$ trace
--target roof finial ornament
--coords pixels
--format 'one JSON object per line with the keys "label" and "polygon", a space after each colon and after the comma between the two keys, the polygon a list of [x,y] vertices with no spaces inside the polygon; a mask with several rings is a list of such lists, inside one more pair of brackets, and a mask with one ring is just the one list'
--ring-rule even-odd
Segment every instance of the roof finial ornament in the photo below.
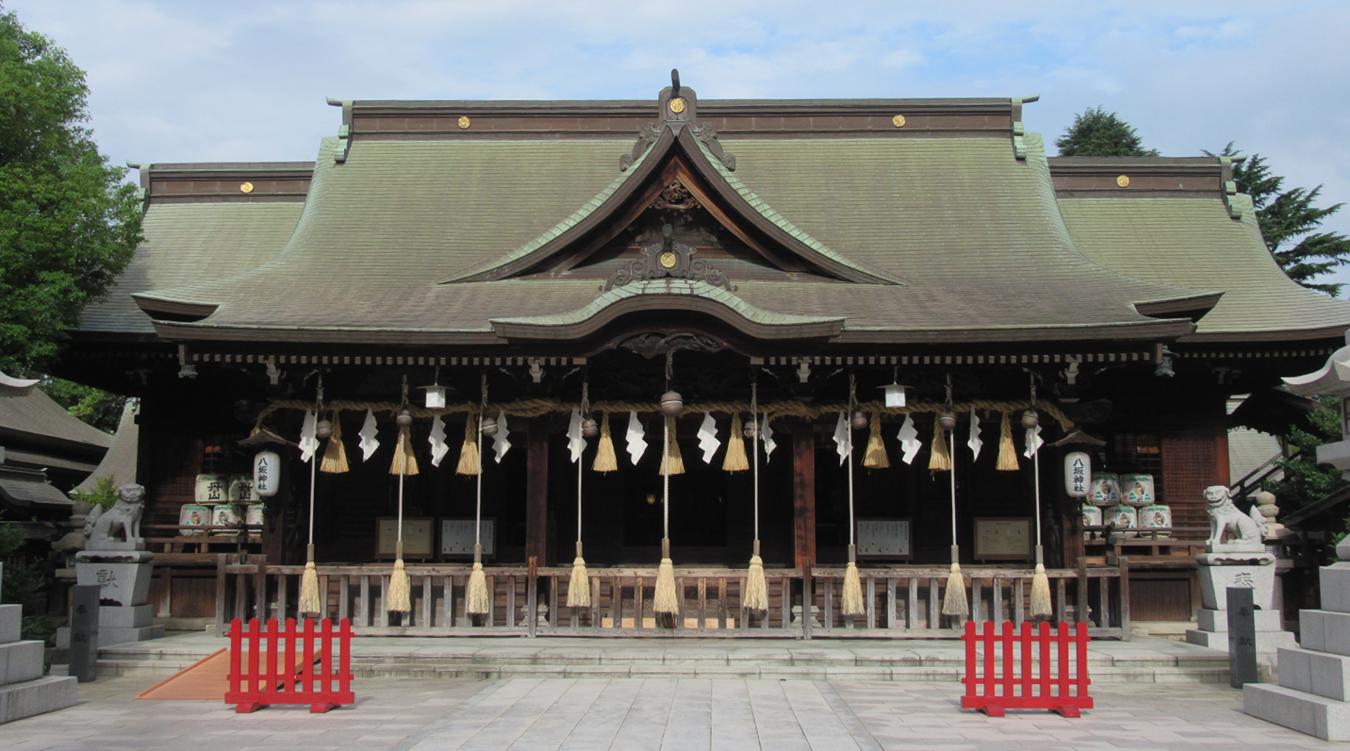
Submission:
{"label": "roof finial ornament", "polygon": [[672,97],[678,97],[680,94],[681,86],[679,76],[678,68],[672,68],[671,73],[672,93]]}

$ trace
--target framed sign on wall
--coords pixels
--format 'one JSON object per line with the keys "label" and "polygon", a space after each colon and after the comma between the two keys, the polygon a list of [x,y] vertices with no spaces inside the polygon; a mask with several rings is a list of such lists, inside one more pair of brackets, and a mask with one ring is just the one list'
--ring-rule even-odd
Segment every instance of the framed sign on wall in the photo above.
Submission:
{"label": "framed sign on wall", "polygon": [[881,560],[908,560],[912,556],[911,523],[910,519],[858,519],[856,534],[858,557]]}
{"label": "framed sign on wall", "polygon": [[[434,555],[433,533],[433,519],[429,517],[404,517],[403,522],[403,556],[405,560],[430,560]],[[380,517],[376,519],[377,531],[377,543],[376,558],[381,559],[394,559],[396,552],[398,523],[396,517]]]}
{"label": "framed sign on wall", "polygon": [[[441,556],[445,558],[472,558],[474,550],[475,530],[475,523],[473,519],[441,519]],[[484,557],[491,557],[495,555],[495,519],[483,518],[481,528],[481,541]]]}
{"label": "framed sign on wall", "polygon": [[1032,538],[1032,519],[1028,517],[1017,518],[976,518],[974,530],[974,558],[979,561],[1031,561],[1033,545]]}

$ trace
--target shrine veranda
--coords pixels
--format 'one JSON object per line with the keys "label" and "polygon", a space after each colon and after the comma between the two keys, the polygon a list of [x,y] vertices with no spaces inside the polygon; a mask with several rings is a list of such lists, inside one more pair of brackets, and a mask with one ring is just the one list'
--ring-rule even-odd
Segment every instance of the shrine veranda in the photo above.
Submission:
{"label": "shrine veranda", "polygon": [[[141,398],[138,480],[147,490],[143,532],[156,559],[151,601],[160,619],[295,618],[311,539],[321,615],[352,618],[360,634],[823,637],[953,637],[959,619],[943,614],[954,545],[973,620],[1027,620],[1039,537],[1055,618],[1088,621],[1094,637],[1129,638],[1131,621],[1187,621],[1199,606],[1194,559],[1205,536],[1204,487],[1229,484],[1227,399],[1269,393],[1283,375],[1313,370],[1344,339],[1350,305],[1298,287],[1275,266],[1225,158],[1047,158],[1041,136],[1025,131],[1021,99],[705,100],[675,82],[647,101],[472,102],[337,101],[341,125],[311,163],[151,164],[141,168],[146,240],[107,298],[84,311],[61,374]],[[663,537],[673,564],[678,616],[655,610]],[[347,472],[313,471],[296,445],[313,436],[315,464],[342,443]],[[756,552],[764,565],[767,608],[747,607],[747,566]],[[407,612],[389,612],[398,539],[410,588]],[[475,538],[487,584],[487,612],[469,612]],[[862,612],[845,616],[851,545],[862,590]],[[589,603],[569,607],[579,546],[586,565]],[[252,485],[256,462],[267,452],[276,492],[263,498]],[[606,421],[616,467],[594,470]],[[1092,499],[1102,472],[1117,477],[1119,497]],[[660,473],[666,436],[685,471]],[[673,390],[682,407],[667,423],[662,403]],[[749,467],[725,470],[737,442]]]}

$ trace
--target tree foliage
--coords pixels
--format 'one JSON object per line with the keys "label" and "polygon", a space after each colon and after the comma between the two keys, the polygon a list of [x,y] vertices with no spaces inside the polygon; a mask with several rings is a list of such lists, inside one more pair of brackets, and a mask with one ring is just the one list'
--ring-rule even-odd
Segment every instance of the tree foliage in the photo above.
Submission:
{"label": "tree foliage", "polygon": [[1318,408],[1309,414],[1312,432],[1293,427],[1285,440],[1290,449],[1297,449],[1298,453],[1292,457],[1279,460],[1283,476],[1280,481],[1268,483],[1267,488],[1276,495],[1280,507],[1288,512],[1320,500],[1344,484],[1340,471],[1328,465],[1319,465],[1316,460],[1316,449],[1318,445],[1341,439],[1339,401],[1333,397],[1322,397]]}
{"label": "tree foliage", "polygon": [[98,151],[88,127],[85,75],[52,40],[24,28],[13,13],[0,12],[0,370],[25,373],[53,361],[68,328],[76,323],[82,305],[101,296],[129,260],[141,236],[141,213],[134,187],[121,183],[125,170],[113,166]]}
{"label": "tree foliage", "polygon": [[115,432],[118,426],[126,398],[97,388],[54,377],[44,377],[39,384],[42,390],[75,417],[101,430],[111,433]]}
{"label": "tree foliage", "polygon": [[[1234,166],[1233,177],[1238,190],[1251,196],[1262,235],[1270,251],[1289,277],[1304,286],[1335,296],[1339,294],[1342,284],[1313,281],[1350,262],[1350,239],[1338,232],[1320,231],[1322,222],[1342,209],[1342,203],[1317,208],[1322,185],[1311,188],[1296,187],[1284,189],[1285,177],[1274,174],[1262,155],[1254,154]],[[1234,156],[1239,153],[1232,141],[1218,155]]]}
{"label": "tree foliage", "polygon": [[1060,156],[1073,156],[1118,157],[1123,156],[1158,156],[1158,151],[1144,147],[1141,139],[1134,128],[1113,112],[1107,112],[1100,105],[1076,115],[1072,124],[1056,142]]}

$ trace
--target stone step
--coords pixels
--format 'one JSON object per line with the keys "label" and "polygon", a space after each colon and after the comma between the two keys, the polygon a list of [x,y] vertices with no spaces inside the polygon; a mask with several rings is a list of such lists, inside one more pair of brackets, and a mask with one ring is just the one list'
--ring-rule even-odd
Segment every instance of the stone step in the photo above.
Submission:
{"label": "stone step", "polygon": [[18,641],[20,638],[22,618],[22,606],[17,604],[0,604],[0,644],[6,644]]}
{"label": "stone step", "polygon": [[1350,655],[1350,613],[1346,613],[1317,609],[1300,610],[1300,645],[1307,649],[1346,655]]}
{"label": "stone step", "polygon": [[49,676],[7,686],[0,687],[0,724],[69,707],[76,703],[76,679],[72,677]]}
{"label": "stone step", "polygon": [[1280,686],[1340,701],[1350,700],[1350,656],[1341,655],[1298,648],[1283,648],[1278,651],[1279,681]]}
{"label": "stone step", "polygon": [[35,680],[43,675],[43,656],[44,644],[40,641],[32,640],[28,641],[16,641],[0,645],[0,687]]}
{"label": "stone step", "polygon": [[1332,699],[1302,692],[1282,686],[1262,683],[1244,685],[1243,707],[1246,714],[1329,741],[1350,741],[1350,704]]}

